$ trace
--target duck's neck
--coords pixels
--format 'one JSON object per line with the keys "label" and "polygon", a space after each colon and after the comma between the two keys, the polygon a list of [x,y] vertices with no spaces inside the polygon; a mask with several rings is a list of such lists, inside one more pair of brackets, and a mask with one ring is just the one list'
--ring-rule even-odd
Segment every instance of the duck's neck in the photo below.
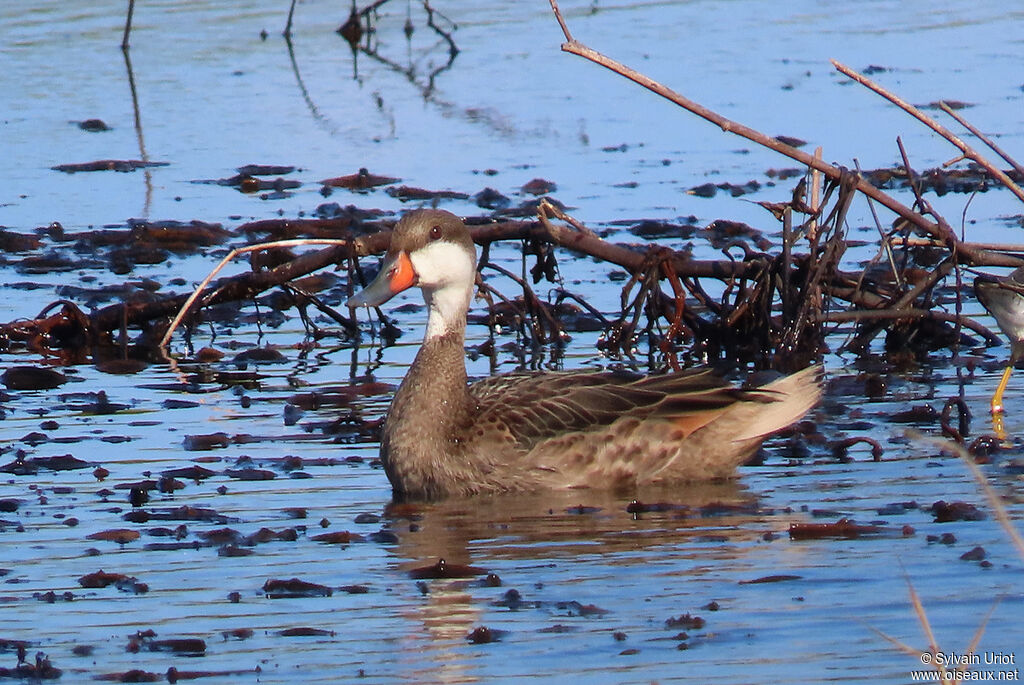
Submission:
{"label": "duck's neck", "polygon": [[[432,339],[453,334],[459,336],[460,344],[464,339],[467,315],[472,292],[471,288],[447,287],[433,291],[423,290],[423,296],[428,309],[428,317],[424,341],[424,345]],[[460,356],[460,365],[465,365]]]}
{"label": "duck's neck", "polygon": [[472,409],[467,383],[464,346],[465,320],[468,298],[439,297],[440,292],[426,298],[430,310],[424,342],[394,397],[389,411],[382,442],[382,458],[397,497],[430,498],[442,496],[445,485],[459,467],[456,462],[460,453],[459,443]]}

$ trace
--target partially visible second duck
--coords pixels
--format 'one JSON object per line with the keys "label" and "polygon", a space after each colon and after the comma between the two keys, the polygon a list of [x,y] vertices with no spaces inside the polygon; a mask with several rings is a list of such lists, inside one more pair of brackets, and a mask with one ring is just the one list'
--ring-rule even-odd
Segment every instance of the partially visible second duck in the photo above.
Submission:
{"label": "partially visible second duck", "polygon": [[[1024,267],[1019,267],[1005,277],[995,277],[984,275],[977,277],[974,282],[974,291],[979,301],[996,321],[999,327],[1008,338],[1011,346],[1010,356],[999,384],[991,399],[990,405],[992,415],[997,416],[1004,412],[1003,395],[1009,382],[1013,369],[1017,362],[1024,358]],[[1001,419],[996,428],[997,435],[1003,431]]]}
{"label": "partially visible second duck", "polygon": [[726,479],[757,450],[765,437],[801,419],[821,397],[820,371],[814,366],[751,391],[735,388],[705,368],[647,377],[621,372],[512,373],[467,383],[464,343],[467,314],[475,283],[476,251],[464,222],[447,211],[422,209],[408,213],[398,222],[378,276],[367,288],[347,301],[349,307],[380,305],[407,288],[419,285],[429,311],[424,342],[390,405],[379,452],[397,501],[557,488],[630,488],[658,482]]}

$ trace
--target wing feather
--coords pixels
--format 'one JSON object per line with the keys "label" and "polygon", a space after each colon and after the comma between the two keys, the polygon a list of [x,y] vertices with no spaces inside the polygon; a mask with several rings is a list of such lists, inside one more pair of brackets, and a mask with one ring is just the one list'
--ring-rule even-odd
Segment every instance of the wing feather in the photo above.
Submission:
{"label": "wing feather", "polygon": [[602,372],[520,373],[491,377],[470,385],[470,392],[477,404],[479,423],[512,438],[525,450],[546,439],[572,432],[585,432],[604,428],[623,417],[642,419],[654,416],[683,420],[690,431],[703,424],[686,419],[693,414],[715,415],[740,399],[763,398],[771,402],[770,393],[735,389],[709,370],[700,369],[659,376],[644,377],[624,372]]}

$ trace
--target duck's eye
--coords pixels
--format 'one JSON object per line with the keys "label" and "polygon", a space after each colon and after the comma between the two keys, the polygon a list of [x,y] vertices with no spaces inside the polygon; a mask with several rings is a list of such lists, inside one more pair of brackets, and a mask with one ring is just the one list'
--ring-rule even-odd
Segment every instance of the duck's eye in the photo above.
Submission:
{"label": "duck's eye", "polygon": [[429,236],[431,240],[436,240],[442,237],[442,229],[440,225],[434,225],[430,230]]}

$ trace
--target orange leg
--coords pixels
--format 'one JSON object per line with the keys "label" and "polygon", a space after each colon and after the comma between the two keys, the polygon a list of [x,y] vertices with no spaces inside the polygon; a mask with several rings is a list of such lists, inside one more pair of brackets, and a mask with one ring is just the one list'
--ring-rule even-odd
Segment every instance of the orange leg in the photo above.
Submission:
{"label": "orange leg", "polygon": [[1004,418],[1002,413],[993,413],[992,418],[993,432],[997,440],[1001,442],[1005,441],[1007,437],[1004,425]]}
{"label": "orange leg", "polygon": [[1013,365],[1009,365],[1005,369],[1000,382],[991,400],[991,413],[995,415],[1003,413],[1004,410],[1002,400],[1003,394],[1007,386],[1013,369]]}

